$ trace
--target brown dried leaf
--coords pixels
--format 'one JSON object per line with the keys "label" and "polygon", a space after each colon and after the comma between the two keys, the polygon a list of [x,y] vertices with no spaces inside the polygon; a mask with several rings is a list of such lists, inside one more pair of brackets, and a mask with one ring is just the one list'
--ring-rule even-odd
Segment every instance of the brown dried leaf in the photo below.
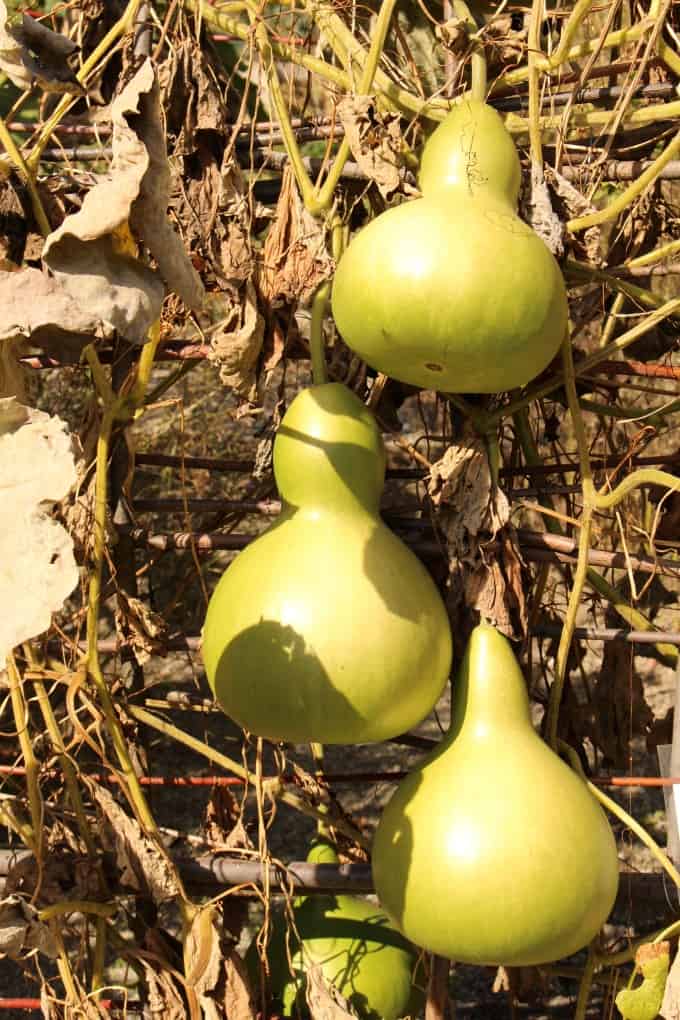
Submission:
{"label": "brown dried leaf", "polygon": [[65,360],[77,361],[84,346],[95,338],[111,334],[112,324],[100,315],[100,301],[91,307],[69,291],[61,282],[34,268],[25,268],[17,272],[8,272],[0,269],[0,342],[22,338],[30,339],[32,343]]}
{"label": "brown dried leaf", "polygon": [[310,1011],[311,1020],[348,1020],[354,1016],[350,1010],[347,1002],[334,986],[325,982],[322,968],[315,964],[307,971],[306,994],[307,1003]]}
{"label": "brown dried leaf", "polygon": [[531,166],[531,183],[530,192],[526,204],[526,218],[533,229],[541,238],[553,254],[559,258],[564,254],[564,227],[552,205],[550,193],[542,166],[532,161]]}
{"label": "brown dried leaf", "polygon": [[191,961],[191,969],[187,976],[187,982],[197,996],[203,1017],[207,1020],[255,1020],[256,1014],[246,966],[239,956],[228,947],[222,935],[220,916],[217,906],[211,905],[200,910],[193,922],[187,938],[186,958]]}
{"label": "brown dried leaf", "polygon": [[333,274],[334,262],[327,251],[324,227],[304,208],[291,166],[287,163],[283,172],[281,190],[277,204],[275,217],[266,238],[258,284],[261,295],[270,306],[281,304],[309,303],[318,287]]}
{"label": "brown dried leaf", "polygon": [[382,196],[387,199],[398,189],[403,180],[405,170],[401,156],[403,149],[403,140],[399,114],[385,113],[377,109],[374,97],[364,96],[348,96],[338,104],[337,113],[345,132],[345,136],[355,160],[361,169],[377,186]]}
{"label": "brown dried leaf", "polygon": [[66,290],[131,342],[143,342],[150,326],[159,316],[164,290],[160,279],[149,267],[119,250],[112,235],[128,221],[152,253],[167,284],[191,307],[200,307],[203,299],[202,285],[177,236],[166,218],[170,179],[163,139],[157,86],[151,62],[146,61],[111,106],[113,158],[110,170],[86,195],[79,211],[67,217],[45,242],[44,261]]}
{"label": "brown dried leaf", "polygon": [[258,1014],[255,1005],[247,970],[244,962],[235,952],[231,952],[224,962],[225,981],[224,996],[224,1002],[225,1016],[230,1020],[255,1020]]}
{"label": "brown dried leaf", "polygon": [[434,32],[436,37],[449,52],[457,56],[462,56],[466,53],[469,43],[469,37],[468,28],[464,19],[455,16],[435,26]]}
{"label": "brown dried leaf", "polygon": [[67,60],[80,49],[77,44],[65,36],[54,32],[28,15],[22,15],[21,24],[7,25],[8,15],[6,4],[0,0],[0,68],[20,90],[30,90],[36,85],[46,91],[85,94],[83,90]]}
{"label": "brown dried leaf", "polygon": [[43,632],[50,626],[52,613],[59,610],[78,582],[78,572],[73,552],[73,544],[66,530],[46,512],[45,504],[60,500],[76,481],[76,475],[72,444],[65,425],[60,419],[21,404],[11,397],[0,399],[0,587],[0,604],[4,607],[0,619],[0,664],[14,646]]}
{"label": "brown dried leaf", "polygon": [[208,131],[223,135],[229,120],[227,108],[218,82],[212,69],[207,62],[205,50],[191,37],[174,42],[168,57],[158,68],[158,78],[161,95],[161,102],[165,115],[167,134],[173,145],[173,156],[178,157],[192,154],[199,145],[197,134]]}
{"label": "brown dried leaf", "polygon": [[160,968],[156,969],[147,960],[140,958],[143,967],[148,990],[147,1008],[150,1020],[186,1020],[187,1014],[185,1003],[170,973],[166,970]]}
{"label": "brown dried leaf", "polygon": [[264,320],[257,307],[257,296],[253,284],[249,281],[245,286],[242,305],[233,304],[228,314],[217,326],[211,337],[211,359],[219,364],[221,381],[239,394],[248,398],[253,398],[256,379],[256,366],[262,347],[264,336]]}
{"label": "brown dried leaf", "polygon": [[[547,182],[563,211],[562,219],[566,220],[583,216],[596,211],[594,207],[573,185],[557,171],[548,166],[545,177]],[[572,236],[571,240],[573,244],[577,245],[583,257],[593,265],[601,265],[603,260],[602,251],[602,230],[600,226],[593,226]]]}
{"label": "brown dried leaf", "polygon": [[157,905],[180,896],[180,884],[174,867],[165,853],[145,835],[137,821],[126,814],[107,790],[94,783],[90,783],[92,796],[103,816],[103,837],[106,847],[115,851],[121,884],[136,891],[148,892]]}
{"label": "brown dried leaf", "polygon": [[0,898],[0,958],[8,957],[14,960],[19,960],[35,948],[52,959],[58,955],[58,948],[48,926],[39,920],[38,910],[24,898],[15,894]]}
{"label": "brown dried leaf", "polygon": [[482,440],[474,436],[448,448],[442,459],[432,466],[429,484],[429,492],[436,508],[439,524],[446,536],[449,560],[448,600],[453,614],[474,612],[511,638],[524,635],[527,623],[525,599],[521,575],[521,560],[515,531],[510,522],[510,511],[507,499],[501,490],[493,487],[486,451]]}
{"label": "brown dried leaf", "polygon": [[144,665],[152,655],[165,655],[168,632],[168,625],[164,618],[150,609],[142,600],[128,595],[120,588],[117,593],[117,603],[115,613],[116,630],[124,644],[130,648],[139,665]]}

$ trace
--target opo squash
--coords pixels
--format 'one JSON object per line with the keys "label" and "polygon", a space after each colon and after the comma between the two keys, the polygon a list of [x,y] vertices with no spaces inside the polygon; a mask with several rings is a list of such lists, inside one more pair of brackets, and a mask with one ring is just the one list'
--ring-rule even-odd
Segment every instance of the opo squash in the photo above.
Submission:
{"label": "opo squash", "polygon": [[565,286],[557,262],[541,238],[515,214],[520,184],[520,165],[515,146],[498,113],[480,100],[466,99],[457,104],[424,146],[420,172],[422,197],[383,212],[354,237],[339,262],[332,289],[332,310],[339,331],[346,343],[371,366],[405,383],[449,392],[494,393],[525,385],[545,368],[556,354],[568,328]]}
{"label": "opo squash", "polygon": [[272,740],[296,742],[357,743],[388,739],[418,723],[432,710],[448,677],[451,658],[451,638],[447,614],[434,582],[417,558],[381,521],[378,507],[384,479],[385,452],[373,415],[349,389],[339,383],[308,387],[295,398],[283,419],[274,444],[274,471],[284,506],[279,519],[228,567],[210,600],[203,632],[203,656],[208,679],[222,708],[244,728]]}
{"label": "opo squash", "polygon": [[411,941],[435,953],[463,963],[514,966],[534,965],[568,956],[587,944],[601,927],[613,906],[618,884],[617,849],[604,814],[584,783],[537,735],[532,726],[524,679],[507,640],[490,626],[482,625],[473,631],[455,687],[450,731],[435,755],[401,784],[383,813],[374,838],[372,864],[375,887],[384,908]]}
{"label": "opo squash", "polygon": [[[283,1016],[296,1015],[295,1006],[305,1004],[306,971],[313,965],[320,966],[326,982],[334,985],[356,1014],[365,1020],[395,1020],[408,1015],[416,1015],[422,1000],[423,974],[417,972],[417,953],[391,923],[382,909],[364,898],[342,894],[309,896],[298,899],[294,907],[294,918],[299,940],[290,932],[291,972],[286,951],[286,919],[282,912],[275,916],[267,951],[270,995],[281,1005]],[[320,841],[309,852],[308,860],[315,863],[338,863],[337,853],[330,844]],[[258,968],[258,958],[254,944],[249,951],[247,960],[255,988]]]}

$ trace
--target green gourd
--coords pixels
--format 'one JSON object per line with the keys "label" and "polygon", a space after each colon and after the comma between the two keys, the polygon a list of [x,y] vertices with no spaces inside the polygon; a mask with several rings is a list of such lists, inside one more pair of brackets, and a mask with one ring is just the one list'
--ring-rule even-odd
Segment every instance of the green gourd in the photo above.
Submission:
{"label": "green gourd", "polygon": [[583,781],[534,732],[524,680],[508,641],[489,625],[480,625],[472,633],[454,689],[450,731],[436,753],[400,785],[381,817],[373,842],[373,878],[380,902],[404,934],[416,944],[455,961],[483,965],[529,966],[568,956],[588,943],[604,923],[614,903],[618,882],[617,849],[605,816]]}
{"label": "green gourd", "polygon": [[450,392],[493,393],[524,386],[550,364],[566,334],[568,310],[564,283],[558,264],[541,238],[516,215],[521,169],[515,146],[498,113],[483,102],[467,98],[455,106],[424,146],[419,180],[423,198],[406,202],[379,215],[353,238],[339,262],[332,290],[332,311],[343,340],[372,367],[408,384]]}
{"label": "green gourd", "polygon": [[[367,899],[343,894],[302,896],[294,904],[294,919],[299,941],[290,933],[291,972],[286,951],[286,919],[282,912],[275,916],[267,950],[269,970],[268,992],[281,1006],[284,1017],[296,1015],[296,1007],[304,1006],[306,971],[313,965],[320,966],[326,982],[334,985],[356,1014],[365,1020],[395,1020],[418,1012],[423,996],[421,987],[423,975],[417,972],[417,953],[391,923],[381,908]],[[312,847],[307,860],[317,864],[338,863],[338,856],[331,844],[321,841]],[[253,985],[257,987],[259,958],[253,943],[246,957]]]}
{"label": "green gourd", "polygon": [[416,725],[432,710],[446,682],[451,663],[451,635],[445,608],[432,578],[414,555],[379,519],[379,502],[384,481],[385,451],[373,415],[349,389],[337,382],[313,386],[298,394],[283,419],[274,444],[274,471],[284,510],[272,526],[240,554],[223,575],[210,601],[203,631],[203,656],[208,679],[222,708],[245,729],[275,741],[337,743],[358,743],[385,740]]}

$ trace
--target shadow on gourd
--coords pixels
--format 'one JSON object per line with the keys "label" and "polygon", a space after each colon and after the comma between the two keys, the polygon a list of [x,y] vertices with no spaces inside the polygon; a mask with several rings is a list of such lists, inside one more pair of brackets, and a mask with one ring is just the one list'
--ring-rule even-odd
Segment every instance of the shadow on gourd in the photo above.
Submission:
{"label": "shadow on gourd", "polygon": [[[423,973],[417,961],[417,952],[393,926],[382,909],[365,898],[339,893],[334,895],[313,895],[297,899],[293,905],[294,928],[289,931],[285,916],[279,909],[274,915],[267,950],[268,977],[267,996],[279,1005],[284,1016],[305,1015],[305,995],[308,969],[319,966],[326,984],[333,984],[361,1020],[392,1020],[417,1013],[422,1000]],[[323,840],[312,846],[308,860],[314,863],[337,863],[338,858],[333,847]],[[257,950],[253,943],[246,957],[253,986],[257,986],[260,968]],[[287,937],[290,950],[290,963],[286,947]]]}
{"label": "shadow on gourd", "polygon": [[274,472],[284,507],[278,521],[237,557],[220,581],[210,601],[204,629],[203,654],[208,678],[223,709],[246,729],[273,740],[355,743],[387,739],[420,722],[434,706],[448,676],[451,656],[451,637],[445,609],[432,579],[413,553],[389,530],[379,517],[379,502],[384,480],[385,450],[373,416],[356,395],[339,383],[311,387],[298,395],[283,418],[274,446]]}

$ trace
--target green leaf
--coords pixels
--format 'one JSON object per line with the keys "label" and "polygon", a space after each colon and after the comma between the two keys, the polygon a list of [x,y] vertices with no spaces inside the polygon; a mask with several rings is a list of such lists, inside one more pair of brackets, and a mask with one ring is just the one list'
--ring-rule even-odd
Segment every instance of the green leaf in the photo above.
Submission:
{"label": "green leaf", "polygon": [[641,972],[643,980],[637,987],[622,990],[616,997],[616,1004],[624,1020],[655,1020],[661,1007],[670,962],[668,942],[644,944],[637,950],[635,961],[637,971]]}

